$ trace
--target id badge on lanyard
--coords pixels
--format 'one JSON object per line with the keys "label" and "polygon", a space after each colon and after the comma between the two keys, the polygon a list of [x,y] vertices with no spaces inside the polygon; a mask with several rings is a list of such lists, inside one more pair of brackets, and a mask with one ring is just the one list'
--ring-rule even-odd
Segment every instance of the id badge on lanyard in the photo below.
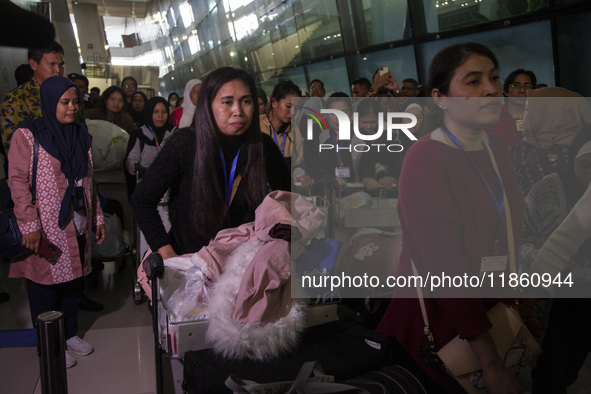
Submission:
{"label": "id badge on lanyard", "polygon": [[480,273],[489,272],[503,272],[506,270],[508,261],[508,255],[499,255],[497,256],[486,256],[481,258]]}
{"label": "id badge on lanyard", "polygon": [[341,167],[335,167],[335,176],[339,178],[350,178],[351,176],[351,174],[350,167],[343,166]]}

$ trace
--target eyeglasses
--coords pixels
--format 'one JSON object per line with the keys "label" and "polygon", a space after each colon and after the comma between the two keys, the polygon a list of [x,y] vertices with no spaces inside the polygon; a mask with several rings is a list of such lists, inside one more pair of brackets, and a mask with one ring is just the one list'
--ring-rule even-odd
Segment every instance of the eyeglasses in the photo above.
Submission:
{"label": "eyeglasses", "polygon": [[135,84],[126,84],[128,83],[124,84],[124,87],[127,88],[134,88],[138,86]]}
{"label": "eyeglasses", "polygon": [[517,83],[513,83],[509,85],[511,88],[515,88],[519,89],[522,87],[526,89],[530,89],[533,87],[531,83],[523,83],[525,84]]}

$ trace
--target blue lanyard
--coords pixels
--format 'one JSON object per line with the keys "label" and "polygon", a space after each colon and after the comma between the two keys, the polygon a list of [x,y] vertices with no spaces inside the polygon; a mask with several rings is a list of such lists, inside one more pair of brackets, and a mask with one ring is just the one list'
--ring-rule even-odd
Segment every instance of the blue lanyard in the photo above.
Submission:
{"label": "blue lanyard", "polygon": [[[341,147],[344,141],[337,141],[336,134],[332,129],[329,129],[329,131],[334,141],[336,147],[339,148]],[[343,167],[343,163],[341,154],[339,149],[337,149],[337,153],[338,157],[339,167]]]}
{"label": "blue lanyard", "polygon": [[233,160],[229,180],[228,177],[227,170],[223,151],[220,147],[220,155],[222,163],[225,181],[225,196],[226,204],[229,208],[231,200],[232,191],[235,178],[235,174],[239,155],[241,147],[239,148]]}
{"label": "blue lanyard", "polygon": [[159,153],[160,147],[159,142],[153,131],[150,126],[148,126],[146,125],[148,129],[150,132],[151,133],[156,145],[155,146],[156,152]]}
{"label": "blue lanyard", "polygon": [[[270,126],[273,132],[273,137],[275,142],[278,147],[279,145],[277,135],[277,133],[273,126],[271,121],[270,120],[268,114],[267,117],[268,121],[269,119]],[[283,136],[282,151],[282,156],[285,157],[285,147],[287,136],[285,131]]]}
{"label": "blue lanyard", "polygon": [[[504,210],[504,197],[503,199],[504,191],[502,181],[496,171],[494,171],[496,176],[499,189],[499,196],[496,196],[489,185],[479,169],[476,164],[465,150],[458,139],[449,131],[445,125],[441,126],[445,132],[450,139],[461,149],[468,158],[474,168],[478,173],[485,185],[493,199],[497,208],[500,217],[502,217]],[[492,161],[489,154],[487,149],[487,154],[492,165]]]}

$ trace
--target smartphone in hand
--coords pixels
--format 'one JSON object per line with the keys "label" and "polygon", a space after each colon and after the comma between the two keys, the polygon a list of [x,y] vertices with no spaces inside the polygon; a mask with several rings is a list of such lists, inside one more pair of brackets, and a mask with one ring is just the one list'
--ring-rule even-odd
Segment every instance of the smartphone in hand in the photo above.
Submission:
{"label": "smartphone in hand", "polygon": [[58,260],[62,253],[62,252],[55,244],[51,243],[45,235],[42,235],[39,250],[39,255],[47,260],[52,264],[56,264]]}
{"label": "smartphone in hand", "polygon": [[388,69],[389,71],[388,67],[381,67],[380,70],[380,76],[384,75],[384,74],[388,73]]}

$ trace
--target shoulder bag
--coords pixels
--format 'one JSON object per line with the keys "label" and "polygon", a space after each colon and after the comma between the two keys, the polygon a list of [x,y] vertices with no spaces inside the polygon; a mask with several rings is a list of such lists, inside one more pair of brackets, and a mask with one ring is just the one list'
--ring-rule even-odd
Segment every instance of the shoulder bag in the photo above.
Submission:
{"label": "shoulder bag", "polygon": [[[497,350],[506,367],[516,375],[527,365],[533,363],[541,352],[541,348],[527,328],[514,307],[499,302],[486,313],[493,326],[489,332],[493,339]],[[482,371],[478,359],[467,341],[457,336],[447,343],[439,350],[436,345],[433,332],[431,331],[421,288],[417,286],[417,291],[424,322],[424,332],[428,340],[428,344],[424,353],[431,353],[426,356],[434,363],[444,367],[445,371],[457,381],[467,393],[472,394],[487,393],[486,384],[482,376]],[[516,260],[510,209],[507,198],[504,192],[505,215],[508,241],[508,258],[511,273],[516,273]],[[500,179],[500,173],[488,142],[483,142],[490,156],[493,167]],[[418,275],[415,265],[411,262],[414,275]]]}

